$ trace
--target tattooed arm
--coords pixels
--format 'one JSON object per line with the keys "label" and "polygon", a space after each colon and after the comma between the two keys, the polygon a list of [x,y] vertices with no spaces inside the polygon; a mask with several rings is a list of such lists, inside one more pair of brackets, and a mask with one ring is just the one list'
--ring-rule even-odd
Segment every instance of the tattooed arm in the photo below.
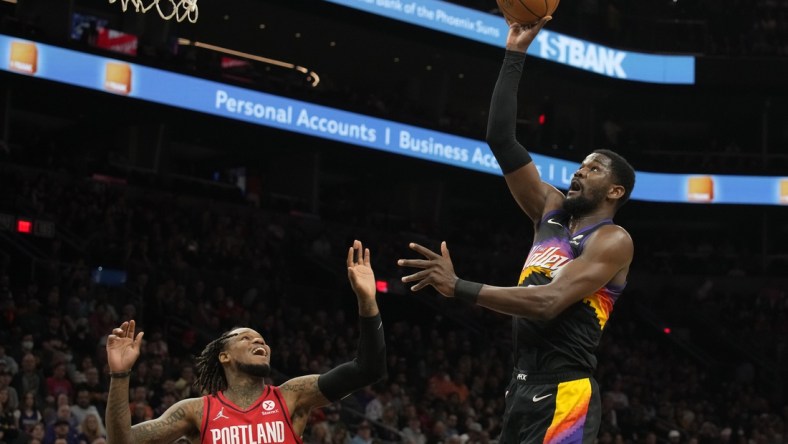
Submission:
{"label": "tattooed arm", "polygon": [[[108,444],[168,444],[183,436],[193,436],[199,433],[199,426],[202,416],[203,402],[202,398],[193,398],[180,401],[169,408],[158,418],[131,426],[131,418],[128,400],[128,378],[122,379],[113,379],[110,386],[109,397],[106,413],[106,420],[107,440]],[[118,387],[122,385],[126,387]]]}
{"label": "tattooed arm", "polygon": [[131,444],[168,444],[183,436],[192,436],[199,433],[199,429],[202,418],[203,402],[202,398],[193,398],[180,401],[165,411],[159,418],[134,425],[131,429]]}

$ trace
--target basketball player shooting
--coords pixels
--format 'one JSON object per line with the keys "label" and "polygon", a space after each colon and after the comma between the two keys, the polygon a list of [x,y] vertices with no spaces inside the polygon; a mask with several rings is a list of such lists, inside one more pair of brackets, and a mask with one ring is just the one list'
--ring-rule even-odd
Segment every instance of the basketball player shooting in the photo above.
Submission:
{"label": "basketball player shooting", "polygon": [[360,320],[360,334],[357,358],[323,374],[296,377],[279,386],[266,385],[264,379],[270,372],[271,349],[259,333],[249,328],[235,328],[208,344],[196,360],[197,379],[196,384],[206,396],[182,400],[173,405],[158,418],[132,426],[128,401],[130,372],[140,353],[143,332],[135,334],[135,321],[125,322],[108,336],[107,353],[111,379],[106,415],[108,443],[117,444],[169,444],[183,436],[193,443],[214,444],[299,444],[311,409],[331,403],[385,377],[386,371],[385,347],[382,323],[375,297],[376,289],[369,249],[364,249],[360,241],[355,241],[347,255],[348,276],[358,301]]}
{"label": "basketball player shooting", "polygon": [[612,218],[629,197],[635,182],[635,171],[620,155],[608,150],[597,150],[587,156],[573,176],[566,195],[540,179],[539,173],[528,152],[515,138],[515,122],[517,111],[517,91],[523,68],[527,48],[550,17],[546,17],[533,25],[510,24],[505,55],[491,101],[487,140],[503,171],[506,182],[514,198],[535,225],[535,238],[516,287],[498,287],[462,280],[456,276],[446,243],[442,242],[440,254],[414,243],[409,246],[425,259],[399,259],[398,265],[422,270],[401,279],[414,284],[411,289],[417,291],[429,285],[445,296],[464,300],[513,317],[515,367],[507,393],[500,443],[594,443],[601,423],[601,403],[598,385],[592,376],[597,362],[594,354],[614,304],[624,288],[633,254],[633,243],[627,231],[612,222]]}

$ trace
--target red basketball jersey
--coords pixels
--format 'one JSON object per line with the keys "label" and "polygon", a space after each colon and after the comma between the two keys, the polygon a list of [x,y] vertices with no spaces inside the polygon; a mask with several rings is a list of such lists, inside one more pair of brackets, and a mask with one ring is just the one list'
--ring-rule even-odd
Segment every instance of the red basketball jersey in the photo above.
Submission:
{"label": "red basketball jersey", "polygon": [[301,437],[296,435],[293,429],[289,412],[278,387],[268,385],[265,389],[261,397],[246,409],[242,409],[229,400],[220,392],[216,395],[203,396],[204,405],[201,432],[201,444],[302,444]]}

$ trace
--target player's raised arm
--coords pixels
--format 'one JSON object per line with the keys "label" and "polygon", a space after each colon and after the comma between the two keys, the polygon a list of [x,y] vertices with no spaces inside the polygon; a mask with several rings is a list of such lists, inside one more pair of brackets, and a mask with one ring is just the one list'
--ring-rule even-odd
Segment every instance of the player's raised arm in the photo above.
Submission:
{"label": "player's raised arm", "polygon": [[506,46],[507,50],[491,100],[486,139],[504,173],[504,177],[511,192],[518,204],[534,223],[538,222],[544,213],[560,207],[563,196],[557,189],[543,182],[527,150],[516,139],[517,92],[522,73],[527,49],[544,24],[552,18],[548,16],[533,25],[510,24]]}
{"label": "player's raised arm", "polygon": [[356,240],[348,252],[347,259],[348,277],[358,301],[360,332],[357,356],[354,360],[340,365],[321,375],[309,375],[292,379],[284,383],[280,388],[290,410],[295,431],[302,431],[311,409],[339,400],[355,391],[381,380],[386,376],[386,353],[383,326],[376,301],[376,290],[374,273],[371,267],[371,258],[369,249],[364,249],[360,241]]}
{"label": "player's raised arm", "polygon": [[107,355],[111,379],[105,417],[108,444],[168,444],[183,436],[192,436],[199,433],[197,425],[201,416],[202,406],[202,399],[190,399],[181,401],[173,405],[158,418],[138,424],[132,428],[129,404],[129,384],[131,369],[139,356],[143,333],[135,334],[135,321],[131,320],[114,329],[107,339]]}

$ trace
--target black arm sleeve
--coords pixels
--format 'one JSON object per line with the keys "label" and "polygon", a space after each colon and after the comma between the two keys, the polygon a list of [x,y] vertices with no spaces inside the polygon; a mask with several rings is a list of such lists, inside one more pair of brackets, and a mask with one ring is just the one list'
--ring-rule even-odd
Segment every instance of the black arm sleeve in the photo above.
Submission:
{"label": "black arm sleeve", "polygon": [[386,377],[387,373],[386,351],[383,326],[380,314],[373,317],[360,317],[360,333],[357,357],[352,361],[342,364],[323,374],[318,377],[318,388],[325,397],[332,402],[343,398],[355,391],[381,380]]}
{"label": "black arm sleeve", "polygon": [[532,160],[526,149],[516,139],[517,92],[523,69],[525,57],[525,53],[507,50],[504,59],[492,96],[489,113],[486,139],[504,174],[509,173],[531,162]]}

